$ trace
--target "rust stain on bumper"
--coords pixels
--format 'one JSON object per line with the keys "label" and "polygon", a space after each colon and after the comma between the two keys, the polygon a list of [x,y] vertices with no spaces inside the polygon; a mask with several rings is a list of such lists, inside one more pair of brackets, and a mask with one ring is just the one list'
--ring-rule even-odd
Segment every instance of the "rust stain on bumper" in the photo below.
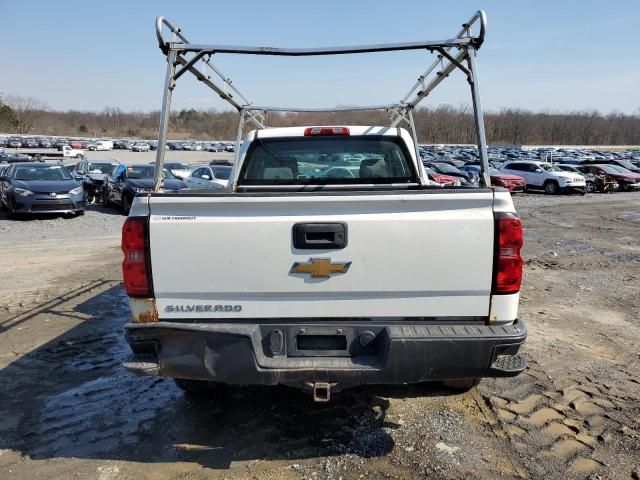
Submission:
{"label": "rust stain on bumper", "polygon": [[158,322],[158,313],[155,298],[143,298],[129,297],[129,303],[133,323],[151,323]]}

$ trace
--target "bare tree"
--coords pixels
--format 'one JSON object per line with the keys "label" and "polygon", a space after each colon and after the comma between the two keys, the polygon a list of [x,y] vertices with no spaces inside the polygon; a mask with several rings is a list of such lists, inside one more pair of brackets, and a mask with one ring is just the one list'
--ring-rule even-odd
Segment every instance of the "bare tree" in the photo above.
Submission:
{"label": "bare tree", "polygon": [[[487,112],[485,116],[487,139],[491,144],[576,145],[636,145],[640,144],[640,108],[633,115],[614,112],[604,115],[596,111],[558,112],[533,112],[512,108],[506,108],[496,112]],[[66,111],[53,111],[45,108],[43,104],[32,98],[6,97],[7,106],[3,109],[0,94],[0,122],[22,134],[30,132],[46,135],[68,135],[87,134],[109,137],[126,136],[144,138],[156,138],[160,112],[125,112],[116,107],[109,107],[99,112],[70,110]],[[476,143],[475,128],[470,105],[463,104],[458,106],[445,105],[417,109],[414,114],[419,141],[426,143]],[[188,109],[170,113],[170,138],[213,139],[231,139],[236,137],[238,112]],[[355,111],[354,112],[308,113],[289,113],[269,112],[266,123],[271,126],[362,124],[367,125],[386,124],[389,120],[385,111]]]}
{"label": "bare tree", "polygon": [[4,101],[7,106],[10,107],[13,113],[10,119],[10,122],[18,134],[28,134],[32,129],[37,119],[47,107],[44,103],[32,97],[8,96]]}

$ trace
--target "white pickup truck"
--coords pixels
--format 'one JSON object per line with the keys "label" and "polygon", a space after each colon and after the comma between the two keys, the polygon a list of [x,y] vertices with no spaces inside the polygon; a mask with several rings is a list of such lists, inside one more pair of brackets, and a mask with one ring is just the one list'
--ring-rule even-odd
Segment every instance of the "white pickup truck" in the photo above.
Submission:
{"label": "white pickup truck", "polygon": [[[239,128],[236,157],[227,189],[164,192],[162,175],[169,102],[174,79],[197,63],[199,53],[224,52],[276,55],[313,55],[354,53],[354,48],[311,50],[190,45],[179,31],[159,16],[157,27],[168,26],[182,43],[166,43],[158,32],[160,44],[169,59],[157,154],[155,192],[136,194],[122,237],[124,283],[133,317],[124,332],[135,356],[124,367],[136,373],[172,377],[186,391],[202,391],[221,384],[289,385],[309,390],[316,401],[329,401],[332,391],[363,384],[401,384],[442,380],[453,386],[470,387],[481,378],[518,375],[527,363],[517,352],[528,334],[517,312],[522,273],[522,227],[507,189],[491,187],[474,61],[487,18],[479,11],[453,41],[359,47],[356,53],[431,47],[445,51],[448,64],[436,59],[433,81],[422,75],[416,100],[382,108],[394,113],[390,126],[321,126],[263,128],[262,108],[239,107],[241,128],[245,119],[259,126],[241,141]],[[430,181],[416,152],[415,130],[408,106],[414,106],[455,67],[470,75],[482,169],[480,187],[444,187]],[[480,38],[466,33],[476,21],[482,22]],[[454,59],[445,48],[463,50]],[[196,53],[195,59],[180,58],[186,52]],[[412,133],[397,125],[405,119]]]}
{"label": "white pickup truck", "polygon": [[[273,128],[249,133],[232,177],[235,189],[224,192],[165,193],[137,196],[123,229],[124,279],[135,321],[126,325],[126,337],[135,352],[153,356],[127,365],[134,370],[182,379],[235,384],[284,384],[313,389],[316,399],[328,399],[329,391],[365,383],[411,383],[432,380],[454,380],[518,374],[525,366],[517,351],[526,338],[525,326],[516,318],[522,270],[522,229],[508,190],[484,188],[442,188],[429,185],[409,134],[404,129],[380,127]],[[203,388],[203,383],[178,381],[186,389]],[[341,176],[323,174],[342,165]]]}
{"label": "white pickup truck", "polygon": [[65,145],[61,147],[60,151],[38,150],[26,150],[23,152],[32,155],[34,159],[39,160],[50,158],[72,158],[83,159],[85,156],[84,151],[80,149],[75,149],[69,146]]}

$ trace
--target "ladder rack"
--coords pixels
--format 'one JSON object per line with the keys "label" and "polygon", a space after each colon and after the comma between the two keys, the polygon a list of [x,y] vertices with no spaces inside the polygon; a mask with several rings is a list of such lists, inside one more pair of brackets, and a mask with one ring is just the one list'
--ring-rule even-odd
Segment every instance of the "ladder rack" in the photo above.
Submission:
{"label": "ladder rack", "polygon": [[[161,16],[156,18],[156,33],[159,46],[167,58],[167,67],[160,120],[156,164],[154,190],[159,192],[164,186],[162,175],[167,131],[172,94],[178,79],[188,71],[238,111],[240,116],[236,140],[236,162],[245,123],[251,123],[258,129],[266,128],[265,122],[266,112],[328,112],[374,110],[386,110],[390,117],[389,127],[396,127],[405,122],[410,129],[416,148],[416,155],[419,160],[418,144],[412,111],[446,78],[457,69],[466,75],[471,89],[482,182],[484,186],[490,186],[487,148],[477,75],[476,54],[484,41],[487,19],[484,11],[477,11],[461,28],[455,36],[445,40],[354,46],[318,48],[287,48],[227,46],[221,45],[193,44],[186,39],[181,30]],[[435,59],[400,101],[393,104],[320,108],[306,108],[253,105],[233,84],[232,80],[218,69],[212,62],[213,55],[221,54],[287,56],[297,57],[356,54],[397,51],[424,50],[435,55]],[[166,31],[172,36],[169,42],[164,35]]]}

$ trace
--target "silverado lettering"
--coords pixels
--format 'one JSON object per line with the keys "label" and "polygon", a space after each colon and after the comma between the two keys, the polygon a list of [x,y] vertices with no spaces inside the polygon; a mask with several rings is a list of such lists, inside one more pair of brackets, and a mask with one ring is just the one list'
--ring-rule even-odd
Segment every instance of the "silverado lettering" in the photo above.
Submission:
{"label": "silverado lettering", "polygon": [[242,312],[242,305],[166,305],[165,308],[165,312],[169,313],[180,312]]}

